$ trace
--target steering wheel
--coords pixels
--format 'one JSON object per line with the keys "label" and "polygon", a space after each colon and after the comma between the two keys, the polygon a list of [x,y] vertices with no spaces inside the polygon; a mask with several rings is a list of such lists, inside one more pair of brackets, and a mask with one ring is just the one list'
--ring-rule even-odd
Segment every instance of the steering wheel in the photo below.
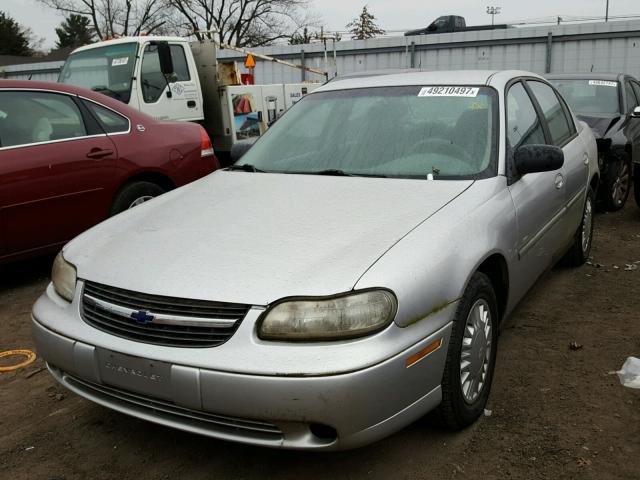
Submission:
{"label": "steering wheel", "polygon": [[422,140],[415,144],[411,153],[422,153],[423,151],[435,153],[451,157],[458,157],[467,163],[472,163],[473,159],[468,151],[459,145],[452,143],[448,140],[435,137],[430,137]]}

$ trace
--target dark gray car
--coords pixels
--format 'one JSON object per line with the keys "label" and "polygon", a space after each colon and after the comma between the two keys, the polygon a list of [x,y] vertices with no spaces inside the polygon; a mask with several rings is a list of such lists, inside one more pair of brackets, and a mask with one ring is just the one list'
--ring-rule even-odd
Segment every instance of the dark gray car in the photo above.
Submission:
{"label": "dark gray car", "polygon": [[[598,146],[598,161],[602,176],[598,197],[608,211],[620,210],[625,204],[629,194],[635,165],[640,163],[640,99],[640,83],[632,76],[620,73],[577,73],[552,75],[546,76],[549,80],[563,96],[579,119],[585,121],[593,130]],[[635,191],[636,201],[640,207],[640,168],[635,168]]]}

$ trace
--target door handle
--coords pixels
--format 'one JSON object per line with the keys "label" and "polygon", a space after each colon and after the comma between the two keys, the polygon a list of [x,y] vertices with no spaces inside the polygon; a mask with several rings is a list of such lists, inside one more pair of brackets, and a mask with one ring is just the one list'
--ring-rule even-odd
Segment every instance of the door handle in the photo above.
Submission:
{"label": "door handle", "polygon": [[557,174],[555,178],[555,185],[556,189],[560,189],[563,187],[564,183],[564,178],[562,174]]}
{"label": "door handle", "polygon": [[88,158],[95,159],[101,159],[108,156],[113,154],[114,152],[113,150],[109,149],[103,149],[95,148],[86,154],[87,159]]}

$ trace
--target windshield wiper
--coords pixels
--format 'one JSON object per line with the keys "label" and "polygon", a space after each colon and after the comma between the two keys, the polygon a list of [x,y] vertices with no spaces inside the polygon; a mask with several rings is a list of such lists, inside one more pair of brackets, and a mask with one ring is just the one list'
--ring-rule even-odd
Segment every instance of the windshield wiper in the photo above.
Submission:
{"label": "windshield wiper", "polygon": [[227,171],[241,171],[250,172],[267,173],[263,170],[259,169],[254,166],[250,164],[233,164],[226,168]]}
{"label": "windshield wiper", "polygon": [[317,171],[313,172],[309,172],[308,174],[313,175],[317,175],[338,176],[355,176],[355,175],[348,173],[343,170],[339,169],[327,169],[325,170]]}
{"label": "windshield wiper", "polygon": [[107,92],[115,96],[116,99],[121,100],[122,98],[119,92],[117,92],[105,86],[95,86],[91,88],[92,91],[101,92]]}

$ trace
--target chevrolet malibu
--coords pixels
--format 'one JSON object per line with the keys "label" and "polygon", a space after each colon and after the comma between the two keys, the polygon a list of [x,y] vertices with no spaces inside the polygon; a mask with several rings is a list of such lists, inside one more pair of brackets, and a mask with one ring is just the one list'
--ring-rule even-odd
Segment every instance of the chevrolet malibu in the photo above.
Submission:
{"label": "chevrolet malibu", "polygon": [[527,72],[465,72],[362,75],[334,80],[301,100],[232,166],[104,222],[67,244],[54,262],[52,282],[33,308],[33,333],[38,350],[56,380],[75,393],[117,411],[168,426],[216,438],[263,446],[315,450],[354,448],[384,438],[436,408],[445,425],[458,430],[477,420],[490,394],[500,325],[539,276],[562,257],[577,267],[588,257],[592,243],[594,190],[598,181],[596,142],[589,128],[576,120],[559,94],[543,79]]}

